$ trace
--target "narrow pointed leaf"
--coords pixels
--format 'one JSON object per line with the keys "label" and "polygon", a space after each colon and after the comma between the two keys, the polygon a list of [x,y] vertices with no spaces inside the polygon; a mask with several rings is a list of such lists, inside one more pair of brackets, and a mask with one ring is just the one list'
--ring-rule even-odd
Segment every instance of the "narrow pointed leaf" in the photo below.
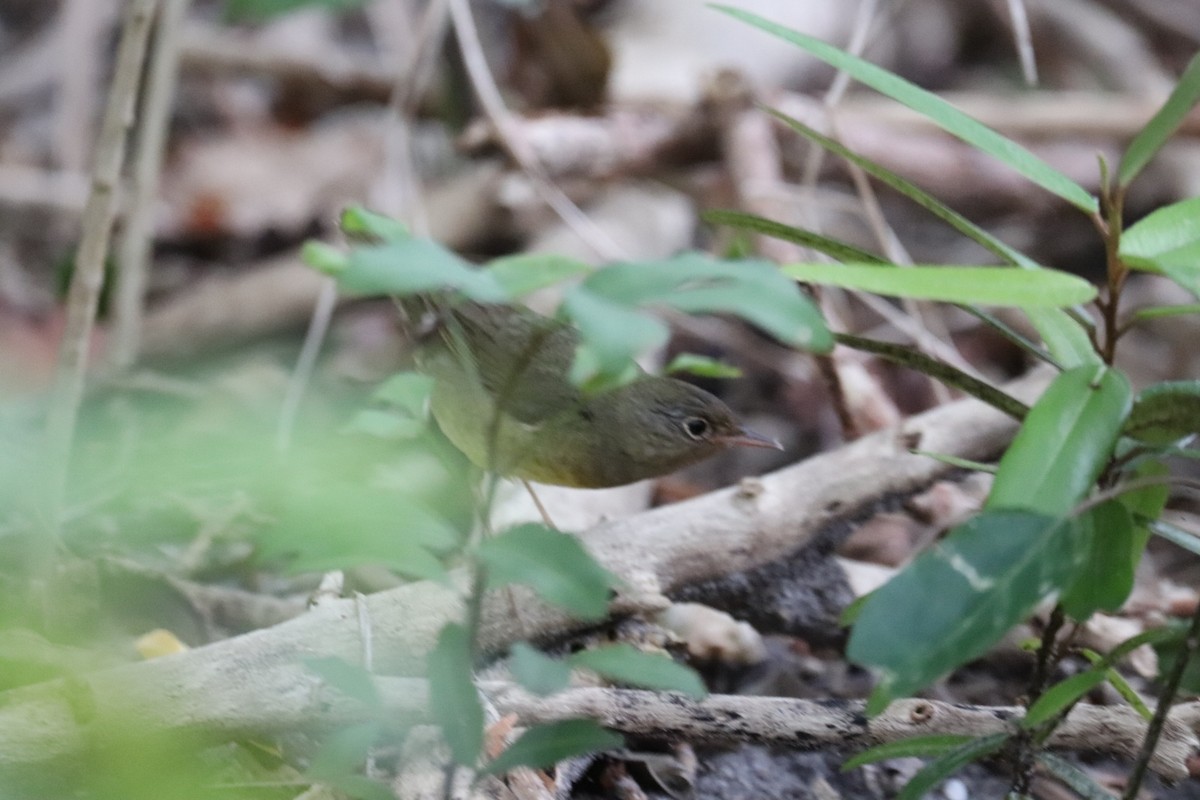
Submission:
{"label": "narrow pointed leaf", "polygon": [[912,757],[929,757],[938,756],[953,750],[973,740],[970,736],[951,734],[934,734],[885,743],[871,747],[847,759],[839,769],[844,772],[872,763],[888,759]]}
{"label": "narrow pointed leaf", "polygon": [[1128,186],[1160,149],[1179,126],[1190,111],[1200,100],[1200,54],[1192,59],[1164,104],[1134,138],[1123,155],[1118,170],[1117,180],[1121,186]]}
{"label": "narrow pointed leaf", "polygon": [[877,355],[890,362],[909,367],[979,399],[1018,420],[1023,419],[1029,410],[1027,406],[1001,390],[981,381],[951,365],[924,354],[911,347],[872,340],[847,334],[836,334],[836,339],[840,344]]}
{"label": "narrow pointed leaf", "polygon": [[915,110],[948,132],[978,149],[995,157],[1038,185],[1088,213],[1098,210],[1097,199],[1079,185],[1020,145],[981,123],[939,97],[876,65],[859,58],[823,41],[794,31],[747,11],[715,4],[716,9],[794,44],[866,85]]}
{"label": "narrow pointed leaf", "polygon": [[401,241],[413,238],[412,233],[402,222],[386,215],[371,211],[361,206],[351,206],[344,210],[339,219],[339,226],[344,234],[352,240],[382,242]]}
{"label": "narrow pointed leaf", "polygon": [[773,109],[766,110],[794,131],[853,164],[924,208],[962,234],[1006,262],[1029,269],[1041,269],[1040,265],[950,208],[935,197],[896,173],[858,154],[836,140],[828,137],[802,122]]}
{"label": "narrow pointed leaf", "polygon": [[[1070,583],[1081,555],[1071,529],[1056,519],[1025,511],[986,512],[963,524],[918,557],[907,568],[866,598],[852,629],[847,652],[852,661],[884,670],[882,679],[868,705],[869,714],[881,710],[893,697],[909,695],[958,665],[981,655],[1046,597]],[[937,587],[935,602],[930,600],[929,587]]]}
{"label": "narrow pointed leaf", "polygon": [[1037,330],[1047,348],[1062,368],[1067,369],[1088,364],[1098,365],[1102,362],[1084,328],[1061,308],[1037,308],[1027,307],[1022,310]]}
{"label": "narrow pointed leaf", "polygon": [[682,353],[674,357],[664,371],[668,374],[684,372],[703,377],[716,378],[734,378],[741,377],[742,372],[738,367],[723,361],[690,353]]}
{"label": "narrow pointed leaf", "polygon": [[726,210],[711,210],[701,216],[707,223],[724,225],[801,245],[825,254],[844,262],[887,263],[886,259],[844,242],[748,213]]}
{"label": "narrow pointed leaf", "polygon": [[1131,391],[1127,379],[1118,371],[1106,367],[1080,366],[1060,374],[1034,405],[1003,458],[985,508],[1022,508],[1057,517],[1066,515],[1088,492],[1110,457],[1131,402]]}
{"label": "narrow pointed leaf", "polygon": [[473,681],[473,655],[469,634],[463,626],[454,623],[444,626],[439,635],[437,644],[428,656],[427,667],[432,715],[439,725],[457,763],[468,766],[474,765],[482,749],[484,714]]}
{"label": "narrow pointed leaf", "polygon": [[992,734],[972,741],[944,755],[927,765],[914,776],[897,796],[896,800],[919,800],[943,780],[971,763],[998,751],[1004,746],[1008,739],[1007,734]]}
{"label": "narrow pointed leaf", "polygon": [[596,751],[618,748],[623,746],[624,740],[620,735],[607,730],[592,720],[569,720],[537,726],[530,729],[495,759],[487,765],[484,771],[489,774],[499,774],[520,766],[536,768],[547,768],[562,760]]}
{"label": "narrow pointed leaf", "polygon": [[1116,796],[1106,791],[1079,768],[1053,753],[1044,750],[1037,753],[1036,758],[1045,767],[1048,772],[1077,794],[1084,800],[1116,800]]}
{"label": "narrow pointed leaf", "polygon": [[642,652],[627,644],[616,644],[580,651],[571,657],[571,665],[586,667],[615,682],[651,689],[681,692],[698,699],[707,695],[704,685],[694,670],[676,662],[667,655]]}
{"label": "narrow pointed leaf", "polygon": [[1008,267],[916,266],[891,269],[874,265],[850,264],[790,264],[782,267],[783,273],[803,282],[836,286],[890,296],[923,299],[943,302],[1026,307],[1067,306],[1089,301],[1096,296],[1096,288],[1078,277],[1061,272],[1048,270],[1025,271]]}
{"label": "narrow pointed leaf", "polygon": [[492,260],[483,270],[489,274],[503,287],[511,298],[520,298],[539,290],[591,272],[592,268],[586,263],[564,256],[548,253],[523,253]]}
{"label": "narrow pointed leaf", "polygon": [[1106,681],[1105,669],[1092,669],[1072,676],[1054,685],[1041,695],[1035,703],[1029,708],[1021,722],[1024,728],[1034,728],[1052,719],[1093,688]]}

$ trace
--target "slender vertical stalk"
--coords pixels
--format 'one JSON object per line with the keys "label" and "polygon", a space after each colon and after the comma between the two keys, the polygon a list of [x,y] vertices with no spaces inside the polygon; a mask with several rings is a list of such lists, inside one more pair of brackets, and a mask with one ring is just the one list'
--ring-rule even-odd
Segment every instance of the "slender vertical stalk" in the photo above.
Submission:
{"label": "slender vertical stalk", "polygon": [[140,345],[143,305],[155,206],[179,64],[179,28],[191,0],[164,0],[155,29],[154,41],[147,66],[142,110],[138,117],[136,142],[137,151],[132,160],[133,171],[128,210],[118,246],[112,346],[108,361],[118,369],[128,369],[136,362]]}
{"label": "slender vertical stalk", "polygon": [[48,469],[44,513],[49,532],[48,545],[57,537],[72,443],[83,392],[88,350],[104,279],[104,266],[117,205],[117,191],[125,155],[127,135],[133,120],[138,87],[142,73],[146,48],[157,0],[128,0],[114,77],[96,150],[91,191],[83,216],[82,231],[67,300],[66,326],[60,348],[54,388],[47,417],[45,454]]}

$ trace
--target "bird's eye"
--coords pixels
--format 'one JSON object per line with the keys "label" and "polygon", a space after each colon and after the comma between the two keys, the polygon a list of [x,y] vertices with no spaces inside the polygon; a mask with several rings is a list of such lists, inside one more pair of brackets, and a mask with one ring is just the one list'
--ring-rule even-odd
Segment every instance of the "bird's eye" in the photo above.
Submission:
{"label": "bird's eye", "polygon": [[683,425],[685,432],[692,438],[698,440],[704,438],[709,431],[709,423],[704,419],[700,417],[690,417],[684,420]]}

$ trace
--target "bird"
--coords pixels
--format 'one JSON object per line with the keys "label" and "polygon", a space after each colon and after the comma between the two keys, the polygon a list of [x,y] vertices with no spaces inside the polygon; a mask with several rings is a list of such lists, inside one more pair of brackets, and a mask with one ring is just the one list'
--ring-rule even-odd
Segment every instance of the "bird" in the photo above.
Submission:
{"label": "bird", "polygon": [[434,379],[429,407],[443,434],[477,466],[507,478],[578,488],[606,488],[662,476],[736,446],[782,448],[778,442],[747,429],[724,402],[707,391],[676,378],[639,372],[631,382],[611,388],[587,392],[571,382],[569,372],[581,334],[566,321],[541,315],[522,306],[468,301],[437,309],[434,327],[423,335],[417,349],[417,367]]}

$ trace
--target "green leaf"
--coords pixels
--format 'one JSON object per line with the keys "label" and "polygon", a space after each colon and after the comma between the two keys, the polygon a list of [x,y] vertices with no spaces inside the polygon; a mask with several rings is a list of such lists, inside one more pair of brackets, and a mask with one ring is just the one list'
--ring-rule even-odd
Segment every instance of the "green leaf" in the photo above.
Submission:
{"label": "green leaf", "polygon": [[529,691],[541,696],[549,695],[566,688],[570,679],[570,666],[562,660],[547,656],[539,650],[523,642],[518,642],[511,648],[509,666],[518,683]]}
{"label": "green leaf", "polygon": [[1200,536],[1192,532],[1168,522],[1161,520],[1155,520],[1148,523],[1148,527],[1152,533],[1196,555],[1200,555]]}
{"label": "green leaf", "polygon": [[388,378],[373,391],[370,399],[397,407],[407,412],[413,417],[422,419],[427,416],[429,399],[435,382],[430,376],[421,373],[408,371],[394,374]]}
{"label": "green leaf", "polygon": [[282,471],[278,478],[281,487],[275,524],[262,528],[257,538],[263,556],[289,558],[288,567],[294,571],[322,571],[347,568],[363,564],[382,564],[410,577],[440,580],[446,571],[427,548],[448,549],[460,541],[459,531],[444,518],[430,511],[418,500],[392,491],[337,478],[321,478]]}
{"label": "green leaf", "polygon": [[536,291],[591,272],[593,267],[585,263],[562,255],[546,253],[523,253],[495,259],[484,268],[507,293],[512,298],[521,298]]}
{"label": "green leaf", "polygon": [[1083,326],[1073,319],[1064,310],[1057,308],[1035,308],[1029,307],[1022,310],[1034,326],[1048,349],[1061,367],[1067,369],[1087,364],[1098,365],[1102,362]]}
{"label": "green leaf", "polygon": [[307,658],[302,661],[306,667],[321,677],[324,681],[348,696],[358,700],[373,710],[382,709],[382,702],[374,683],[372,675],[362,666],[352,664],[338,657],[322,657],[320,658]]}
{"label": "green leaf", "polygon": [[1062,758],[1045,750],[1036,752],[1036,759],[1046,768],[1048,772],[1077,794],[1084,800],[1116,800],[1115,796],[1104,790],[1086,774],[1069,762]]}
{"label": "green leaf", "polygon": [[484,768],[487,774],[500,774],[519,766],[538,768],[549,767],[562,760],[592,752],[623,747],[624,741],[620,735],[607,730],[592,720],[568,720],[538,726],[529,730]]}
{"label": "green leaf", "polygon": [[332,276],[337,276],[349,267],[349,255],[323,242],[312,240],[304,242],[301,252],[301,259],[307,264],[320,272]]}
{"label": "green leaf", "polygon": [[1072,676],[1052,686],[1029,708],[1021,722],[1022,727],[1031,729],[1049,721],[1097,685],[1106,682],[1105,669],[1091,669]]}
{"label": "green leaf", "polygon": [[953,750],[973,740],[971,736],[951,734],[933,734],[879,744],[854,755],[843,763],[840,770],[844,772],[872,763],[895,758],[918,757],[934,757]]}
{"label": "green leaf", "polygon": [[336,730],[327,737],[312,760],[305,774],[320,781],[330,781],[356,773],[365,760],[368,750],[379,737],[382,729],[382,722],[374,721]]}
{"label": "green leaf", "polygon": [[[910,694],[956,666],[982,654],[1045,597],[1065,586],[1074,575],[1081,555],[1071,527],[1049,517],[1024,511],[988,511],[961,525],[919,557],[885,585],[869,595],[852,630],[846,654],[857,663],[881,668],[885,672],[868,705],[868,713],[876,713],[895,697]],[[930,602],[930,587],[936,587],[936,602]]]}
{"label": "green leaf", "polygon": [[681,692],[697,699],[703,698],[707,693],[703,683],[694,670],[676,662],[667,655],[643,652],[628,644],[620,643],[581,651],[571,656],[570,662],[574,666],[588,668],[614,682],[651,689]]}
{"label": "green leaf", "polygon": [[877,355],[888,361],[909,367],[979,399],[1018,420],[1023,419],[1030,409],[1024,404],[1007,394],[947,363],[926,355],[911,347],[872,340],[847,334],[838,334],[834,336],[840,344]]}
{"label": "green leaf", "polygon": [[1106,680],[1118,693],[1144,720],[1149,721],[1154,715],[1140,695],[1117,670],[1110,667],[1105,672]]}
{"label": "green leaf", "polygon": [[971,763],[998,751],[1006,744],[1009,737],[1005,734],[994,734],[989,736],[978,738],[944,755],[927,765],[914,776],[897,796],[896,800],[919,800],[937,784],[954,773]]}
{"label": "green leaf", "polygon": [[491,274],[475,268],[443,246],[429,239],[412,238],[378,245],[359,246],[350,253],[348,267],[337,275],[339,287],[346,292],[363,296],[406,295],[449,289],[461,291],[466,297],[479,302],[504,302],[510,298]]}
{"label": "green leaf", "polygon": [[1080,366],[1060,374],[1033,407],[1003,458],[985,508],[1022,508],[1057,517],[1066,515],[1088,492],[1111,456],[1121,426],[1130,407],[1131,391],[1127,379],[1119,371],[1106,367]]}
{"label": "green leaf", "polygon": [[1117,611],[1132,591],[1137,560],[1134,553],[1134,524],[1130,513],[1119,500],[1111,500],[1096,506],[1070,523],[1081,528],[1078,532],[1087,551],[1086,559],[1081,566],[1073,583],[1060,599],[1067,614],[1078,620],[1085,620],[1098,610]]}
{"label": "green leaf", "polygon": [[1121,234],[1119,251],[1122,260],[1132,268],[1164,274],[1195,295],[1200,296],[1200,197],[1194,197],[1158,209],[1140,220]]}
{"label": "green leaf", "polygon": [[[978,226],[908,180],[880,165],[856,153],[837,141],[824,135],[802,122],[775,110],[766,110],[796,132],[842,158],[851,162],[869,174],[921,206],[956,230],[1005,262],[1028,269],[1043,268],[1027,256],[1006,244],[990,233]],[[865,259],[845,259],[872,262],[876,257]]]}
{"label": "green leaf", "polygon": [[425,419],[415,419],[405,414],[377,409],[363,409],[356,413],[347,424],[344,430],[348,432],[360,433],[382,439],[399,440],[407,440],[415,438],[425,432],[429,428]]}
{"label": "green leaf", "polygon": [[368,0],[224,0],[224,18],[231,22],[262,22],[305,7],[320,7],[335,11],[344,11],[365,5]]}
{"label": "green leaf", "polygon": [[712,378],[740,378],[743,372],[737,367],[719,360],[699,355],[688,353],[681,353],[674,358],[666,368],[666,373],[671,374],[682,372],[690,373],[698,376]]}
{"label": "green leaf", "polygon": [[524,524],[484,541],[477,554],[487,567],[490,588],[495,588],[511,583],[529,585],[546,601],[564,608],[583,619],[601,619],[607,612],[610,589],[616,585],[617,579],[594,560],[574,537],[534,524]]}
{"label": "green leaf", "polygon": [[1200,381],[1163,382],[1143,390],[1134,404],[1122,433],[1147,442],[1160,445],[1170,444],[1186,436],[1200,433]]}
{"label": "green leaf", "polygon": [[581,349],[588,354],[587,360],[578,352],[571,373],[571,379],[576,383],[582,385],[598,377],[614,377],[626,372],[634,356],[665,343],[669,334],[666,325],[659,320],[590,291],[586,285],[573,287],[566,293],[561,309],[579,330],[581,338]]}
{"label": "green leaf", "polygon": [[1147,320],[1175,316],[1200,314],[1200,304],[1189,304],[1185,305],[1159,306],[1143,308],[1135,312],[1133,316],[1139,320]]}
{"label": "green leaf", "polygon": [[692,313],[728,313],[739,317],[788,344],[816,353],[829,352],[834,342],[818,309],[796,284],[783,276],[774,264],[762,260],[722,261],[700,253],[686,253],[667,260],[616,264],[593,273],[583,284],[588,290],[615,303],[630,306],[661,305]]}
{"label": "green leaf", "polygon": [[749,12],[716,4],[716,9],[794,44],[866,85],[922,114],[943,129],[978,149],[995,157],[1046,190],[1061,197],[1086,212],[1093,213],[1098,209],[1097,199],[1065,175],[1047,164],[1020,145],[989,128],[937,96],[880,67],[849,54],[823,41],[791,30]]}
{"label": "green leaf", "polygon": [[403,223],[389,216],[372,211],[360,206],[350,206],[343,211],[339,219],[339,227],[346,236],[352,240],[379,242],[406,241],[414,237]]}
{"label": "green leaf", "polygon": [[[1188,632],[1188,625],[1173,623],[1168,626],[1176,635],[1175,639],[1156,643],[1155,648],[1159,663],[1159,676],[1170,675],[1176,667],[1185,644],[1185,638]],[[1178,694],[1200,694],[1200,653],[1193,649],[1184,668]]]}
{"label": "green leaf", "polygon": [[1095,287],[1076,276],[1049,270],[1024,271],[1007,267],[917,266],[890,269],[876,265],[846,264],[788,264],[781,268],[783,273],[802,282],[836,286],[890,296],[923,299],[945,302],[1019,306],[1067,306],[1089,301],[1097,295]]}
{"label": "green leaf", "polygon": [[457,763],[466,766],[474,766],[482,749],[484,714],[473,680],[473,650],[468,631],[461,624],[451,623],[442,628],[435,647],[428,656],[427,667],[430,695],[430,708],[434,719],[439,725]]}
{"label": "green leaf", "polygon": [[722,210],[711,210],[703,214],[702,218],[708,223],[725,225],[801,245],[825,254],[843,262],[888,263],[885,259],[847,243],[755,215],[738,211]]}
{"label": "green leaf", "polygon": [[1134,138],[1123,155],[1118,170],[1118,181],[1121,186],[1128,186],[1177,129],[1189,112],[1200,100],[1200,54],[1191,60],[1165,103]]}

